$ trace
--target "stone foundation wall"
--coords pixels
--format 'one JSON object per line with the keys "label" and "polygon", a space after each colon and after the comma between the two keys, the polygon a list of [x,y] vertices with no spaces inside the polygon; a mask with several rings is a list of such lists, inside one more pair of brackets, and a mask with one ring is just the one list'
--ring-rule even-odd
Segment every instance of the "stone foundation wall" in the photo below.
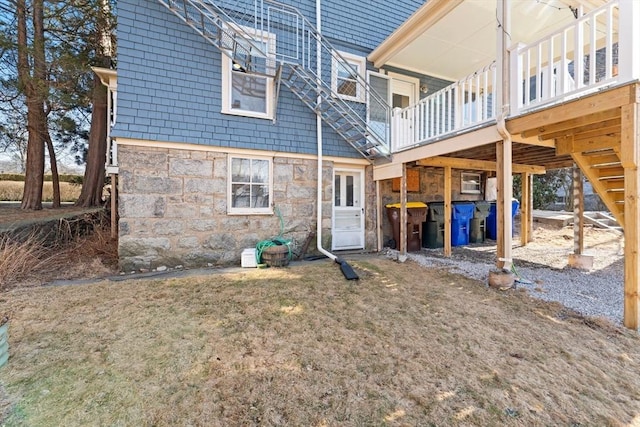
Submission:
{"label": "stone foundation wall", "polygon": [[[226,153],[120,145],[119,150],[119,256],[122,270],[151,269],[163,265],[169,267],[180,265],[187,267],[240,264],[242,249],[254,247],[258,242],[279,235],[281,226],[278,215],[227,215],[227,172],[228,158]],[[275,157],[273,161],[273,201],[282,216],[284,225],[283,238],[292,239],[300,248],[311,231],[316,231],[316,160]],[[331,232],[332,190],[333,162],[325,162],[323,169],[323,247],[330,248]],[[367,198],[366,243],[368,248],[375,247],[375,193],[371,193],[371,168],[367,168]],[[314,252],[315,239],[309,247],[309,252]]]}
{"label": "stone foundation wall", "polygon": [[[444,201],[444,172],[442,168],[421,167],[417,168],[419,172],[419,191],[415,192],[407,192],[407,202],[425,202],[427,205],[431,202],[440,202]],[[383,246],[393,238],[393,234],[390,223],[387,217],[385,206],[387,204],[400,202],[400,192],[392,190],[392,180],[381,180],[380,190],[383,209],[382,227],[383,235]],[[461,170],[453,170],[451,183],[452,187],[452,201],[471,201],[483,199],[483,194],[463,194],[460,192],[461,188]]]}

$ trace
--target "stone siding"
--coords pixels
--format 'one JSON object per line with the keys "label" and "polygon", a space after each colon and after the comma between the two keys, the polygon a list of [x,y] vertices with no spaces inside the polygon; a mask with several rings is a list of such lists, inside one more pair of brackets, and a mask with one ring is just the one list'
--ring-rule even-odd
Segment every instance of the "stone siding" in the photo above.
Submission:
{"label": "stone siding", "polygon": [[[418,168],[420,175],[419,181],[420,187],[418,192],[407,192],[407,202],[423,202],[428,205],[431,202],[440,202],[444,201],[444,172],[442,168],[421,167]],[[400,202],[400,192],[392,190],[392,180],[382,180],[380,187],[381,197],[383,209],[382,222],[383,239],[382,240],[384,246],[393,238],[392,228],[387,216],[385,206],[387,204]],[[463,194],[460,192],[461,188],[461,170],[454,169],[452,172],[452,201],[466,201],[483,200],[484,194]],[[471,170],[467,172],[479,172]]]}
{"label": "stone siding", "polygon": [[[227,215],[227,172],[228,158],[227,153],[131,146],[119,146],[119,255],[122,270],[151,269],[162,265],[170,267],[181,265],[186,267],[239,264],[243,248],[255,247],[257,242],[276,236],[281,232],[279,215]],[[282,216],[284,225],[283,236],[301,246],[311,231],[316,231],[316,160],[276,157],[273,160],[273,203]],[[323,173],[323,247],[331,248],[331,224],[333,163],[325,161]],[[366,242],[368,248],[375,248],[375,200],[370,166],[366,172],[366,199],[367,203]],[[316,248],[313,240],[309,253]]]}

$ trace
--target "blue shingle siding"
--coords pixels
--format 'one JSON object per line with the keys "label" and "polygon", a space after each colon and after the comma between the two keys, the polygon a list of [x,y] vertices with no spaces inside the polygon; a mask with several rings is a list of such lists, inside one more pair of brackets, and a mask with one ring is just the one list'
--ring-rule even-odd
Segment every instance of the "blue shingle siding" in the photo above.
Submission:
{"label": "blue shingle siding", "polygon": [[[315,114],[284,86],[281,90],[276,113],[276,121],[221,114],[221,52],[214,47],[157,1],[120,0],[118,4],[118,29],[119,45],[118,68],[118,119],[112,135],[118,137],[240,148],[311,154],[316,153],[315,130]],[[418,1],[388,2],[377,1],[363,8],[362,2],[323,1],[323,31],[345,50],[365,56],[422,3]],[[324,140],[325,154],[348,157],[360,157],[347,143],[330,128],[324,125]],[[315,24],[315,1],[291,2]]]}
{"label": "blue shingle siding", "polygon": [[382,0],[371,0],[367,2],[338,0],[324,0],[321,5],[322,11],[322,25],[323,35],[332,39],[335,43],[348,44],[361,47],[370,51],[374,49],[425,2],[416,0],[398,0],[394,1]]}

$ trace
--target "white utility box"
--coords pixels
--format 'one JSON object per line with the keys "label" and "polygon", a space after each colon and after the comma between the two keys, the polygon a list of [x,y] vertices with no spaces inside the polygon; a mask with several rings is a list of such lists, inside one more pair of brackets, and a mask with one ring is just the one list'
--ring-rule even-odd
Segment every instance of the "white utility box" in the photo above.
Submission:
{"label": "white utility box", "polygon": [[244,249],[241,256],[241,266],[244,268],[255,268],[257,267],[256,256],[256,249],[254,248],[247,248],[249,249]]}

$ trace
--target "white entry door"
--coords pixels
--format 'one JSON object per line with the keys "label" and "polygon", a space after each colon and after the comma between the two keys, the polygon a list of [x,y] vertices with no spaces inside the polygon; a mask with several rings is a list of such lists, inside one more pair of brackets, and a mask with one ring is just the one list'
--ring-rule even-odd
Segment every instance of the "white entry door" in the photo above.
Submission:
{"label": "white entry door", "polygon": [[364,248],[364,209],[363,198],[364,200],[363,170],[337,169],[334,171],[333,204],[332,227],[332,250],[351,249],[359,249]]}
{"label": "white entry door", "polygon": [[[389,74],[392,78],[391,83],[391,104],[392,108],[405,108],[414,105],[418,97],[418,91],[420,82],[417,78],[391,73]],[[407,116],[402,120],[396,122],[397,127],[394,131],[393,137],[396,144],[402,145],[413,142],[414,136],[413,134],[414,130],[412,126],[413,122],[412,117]],[[411,110],[407,111],[410,115]]]}

